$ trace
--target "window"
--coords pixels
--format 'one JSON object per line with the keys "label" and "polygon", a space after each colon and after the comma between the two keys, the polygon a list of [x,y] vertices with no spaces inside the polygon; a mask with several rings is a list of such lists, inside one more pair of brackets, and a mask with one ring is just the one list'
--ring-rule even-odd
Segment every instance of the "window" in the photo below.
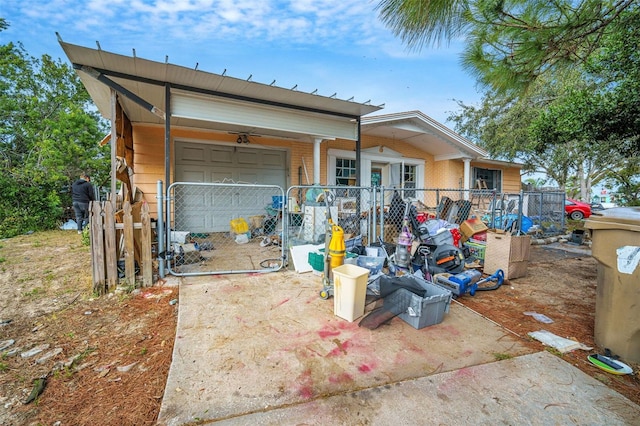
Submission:
{"label": "window", "polygon": [[499,192],[503,191],[501,186],[502,180],[502,170],[494,170],[475,167],[474,172],[473,182],[475,182],[479,179],[483,179],[486,183],[488,189],[495,189]]}
{"label": "window", "polygon": [[403,184],[403,188],[405,189],[404,194],[405,197],[411,197],[411,198],[415,197],[415,191],[407,191],[406,189],[416,188],[416,165],[404,165]]}
{"label": "window", "polygon": [[336,185],[354,186],[356,181],[356,160],[348,159],[336,158]]}

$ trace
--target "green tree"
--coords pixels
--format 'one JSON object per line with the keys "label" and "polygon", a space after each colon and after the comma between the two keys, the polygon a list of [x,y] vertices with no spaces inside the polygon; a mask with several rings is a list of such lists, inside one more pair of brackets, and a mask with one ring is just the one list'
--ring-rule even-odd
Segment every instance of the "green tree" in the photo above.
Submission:
{"label": "green tree", "polygon": [[601,40],[624,11],[637,8],[637,0],[558,0],[554,1],[522,0],[381,0],[377,7],[382,21],[411,49],[420,49],[428,44],[437,44],[459,38],[465,38],[463,64],[480,83],[494,90],[522,93],[541,75],[583,64],[600,46]]}
{"label": "green tree", "polygon": [[[0,202],[0,236],[9,237],[30,230],[51,229],[58,225],[63,215],[63,208],[70,206],[69,187],[81,170],[88,170],[99,179],[109,174],[108,148],[97,145],[106,131],[105,123],[92,108],[90,98],[74,71],[68,66],[45,55],[39,59],[29,56],[22,45],[11,43],[0,45],[0,142],[0,187],[2,191]],[[7,27],[6,21],[0,18],[0,31]]]}

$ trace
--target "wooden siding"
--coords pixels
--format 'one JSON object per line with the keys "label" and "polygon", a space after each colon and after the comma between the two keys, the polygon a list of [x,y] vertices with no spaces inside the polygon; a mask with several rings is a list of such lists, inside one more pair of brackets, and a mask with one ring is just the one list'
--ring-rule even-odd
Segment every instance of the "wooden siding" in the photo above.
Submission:
{"label": "wooden siding", "polygon": [[[134,171],[133,184],[144,193],[144,199],[149,203],[151,216],[157,216],[156,191],[158,179],[164,182],[164,127],[151,125],[133,125]],[[409,158],[423,158],[425,162],[424,182],[420,186],[428,188],[458,189],[463,187],[464,165],[461,159],[434,161],[433,156],[405,142],[365,136],[360,144],[362,149],[380,146],[387,147]],[[312,141],[306,142],[291,140],[284,140],[266,137],[250,136],[250,146],[280,148],[288,151],[289,167],[287,178],[287,185],[313,184],[313,155],[314,145]],[[173,128],[171,132],[171,154],[174,149],[173,143],[174,139],[191,141],[235,143],[237,135],[210,131],[178,128]],[[347,140],[323,141],[320,148],[320,184],[327,184],[327,150],[332,149],[355,150],[356,142]],[[518,192],[520,188],[520,169],[516,167],[490,165],[492,169],[500,169],[503,173],[503,192]],[[471,166],[488,167],[489,165],[476,161]],[[173,153],[170,175],[173,182]]]}

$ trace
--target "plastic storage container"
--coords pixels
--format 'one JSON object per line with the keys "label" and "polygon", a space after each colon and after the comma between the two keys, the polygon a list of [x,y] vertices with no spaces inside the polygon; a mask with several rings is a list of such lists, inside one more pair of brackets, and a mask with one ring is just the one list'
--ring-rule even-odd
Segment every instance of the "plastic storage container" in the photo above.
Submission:
{"label": "plastic storage container", "polygon": [[417,330],[429,326],[437,324],[443,321],[445,313],[448,313],[452,297],[452,292],[427,281],[418,279],[421,286],[426,289],[426,295],[422,297],[402,287],[384,298],[384,304],[385,308],[395,313],[398,306],[406,307],[398,316]]}
{"label": "plastic storage container", "polygon": [[593,215],[585,222],[585,227],[590,230],[592,241],[592,255],[598,262],[598,274],[594,336],[596,344],[609,349],[624,360],[631,362],[640,362],[640,316],[637,311],[640,304],[640,207],[628,207],[608,209]]}
{"label": "plastic storage container", "polygon": [[368,269],[372,275],[379,273],[384,265],[384,262],[386,258],[381,247],[367,247],[367,256],[359,256],[357,260],[357,265],[364,268]]}
{"label": "plastic storage container", "polygon": [[369,270],[356,265],[344,264],[333,269],[334,293],[334,314],[339,317],[351,322],[360,317],[364,314],[364,310]]}
{"label": "plastic storage container", "polygon": [[462,244],[468,248],[471,256],[476,259],[480,260],[484,260],[485,256],[485,253],[486,245],[468,241]]}

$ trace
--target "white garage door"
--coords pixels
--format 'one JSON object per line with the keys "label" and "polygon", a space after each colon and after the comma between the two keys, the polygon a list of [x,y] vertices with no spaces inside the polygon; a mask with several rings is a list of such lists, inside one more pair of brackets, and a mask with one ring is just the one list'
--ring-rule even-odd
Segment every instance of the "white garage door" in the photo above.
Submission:
{"label": "white garage door", "polygon": [[[176,142],[175,151],[175,182],[222,183],[242,183],[268,185],[277,185],[286,191],[286,151],[272,150],[236,146],[200,144],[188,142]],[[218,189],[213,190],[209,187],[199,187],[188,186],[175,188],[181,192],[175,196],[175,216],[179,230],[194,232],[224,232],[229,230],[229,223],[231,219],[266,213],[263,207],[271,202],[271,192],[260,192],[250,187],[242,191]]]}

